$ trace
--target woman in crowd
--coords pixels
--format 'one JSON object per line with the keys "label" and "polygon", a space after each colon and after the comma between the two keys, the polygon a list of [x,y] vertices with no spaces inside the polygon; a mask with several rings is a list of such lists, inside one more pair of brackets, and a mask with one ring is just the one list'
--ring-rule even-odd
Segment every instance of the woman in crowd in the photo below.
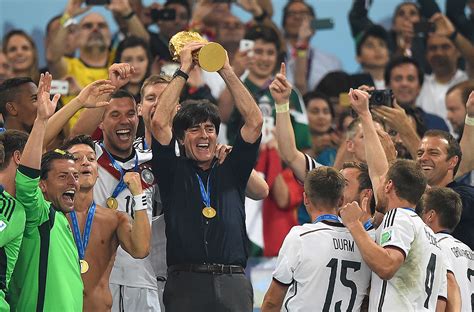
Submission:
{"label": "woman in crowd", "polygon": [[22,30],[12,30],[3,37],[3,52],[11,65],[12,77],[30,77],[37,84],[39,80],[38,57],[37,48],[32,38]]}

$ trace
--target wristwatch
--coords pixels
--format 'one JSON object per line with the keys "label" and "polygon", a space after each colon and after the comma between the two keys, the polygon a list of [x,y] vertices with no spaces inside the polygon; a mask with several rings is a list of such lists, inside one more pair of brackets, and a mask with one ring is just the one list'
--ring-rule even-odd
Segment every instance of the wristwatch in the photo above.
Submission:
{"label": "wristwatch", "polygon": [[176,76],[177,77],[179,76],[185,79],[185,81],[187,81],[189,77],[189,75],[180,69],[178,68],[173,75],[173,80]]}

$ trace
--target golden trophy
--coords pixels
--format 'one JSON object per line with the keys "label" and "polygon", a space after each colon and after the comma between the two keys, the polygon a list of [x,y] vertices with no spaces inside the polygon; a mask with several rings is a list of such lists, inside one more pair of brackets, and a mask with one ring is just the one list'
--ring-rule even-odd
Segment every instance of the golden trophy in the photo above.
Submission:
{"label": "golden trophy", "polygon": [[170,40],[169,45],[169,49],[172,56],[173,60],[179,62],[179,53],[188,42],[201,42],[207,44],[193,54],[193,58],[203,70],[210,72],[216,72],[222,68],[226,59],[226,51],[220,44],[213,42],[209,42],[200,35],[199,33],[190,31],[183,31],[174,35]]}

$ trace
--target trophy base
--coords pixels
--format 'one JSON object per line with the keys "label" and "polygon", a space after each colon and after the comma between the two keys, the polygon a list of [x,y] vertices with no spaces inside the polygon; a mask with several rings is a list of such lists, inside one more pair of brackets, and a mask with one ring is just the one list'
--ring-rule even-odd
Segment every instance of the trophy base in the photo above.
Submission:
{"label": "trophy base", "polygon": [[224,48],[220,44],[213,42],[211,42],[202,47],[199,52],[198,57],[199,66],[204,70],[208,72],[215,72],[221,69],[224,65],[226,58],[226,52]]}

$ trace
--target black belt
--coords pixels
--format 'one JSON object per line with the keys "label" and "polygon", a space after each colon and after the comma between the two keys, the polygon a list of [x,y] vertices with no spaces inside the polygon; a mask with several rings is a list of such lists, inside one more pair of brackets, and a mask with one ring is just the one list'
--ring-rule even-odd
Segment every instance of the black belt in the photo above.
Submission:
{"label": "black belt", "polygon": [[242,266],[234,265],[212,264],[180,264],[178,265],[173,265],[168,268],[168,272],[182,271],[185,272],[206,273],[211,274],[245,274],[245,270]]}

